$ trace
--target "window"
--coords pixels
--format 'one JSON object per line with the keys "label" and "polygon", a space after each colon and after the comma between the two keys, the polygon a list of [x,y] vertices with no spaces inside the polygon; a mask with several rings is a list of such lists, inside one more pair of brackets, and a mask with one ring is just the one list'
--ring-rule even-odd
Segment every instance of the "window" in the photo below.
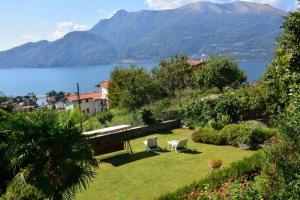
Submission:
{"label": "window", "polygon": [[87,108],[87,113],[89,113],[89,108]]}
{"label": "window", "polygon": [[88,99],[86,99],[86,103],[88,103]]}

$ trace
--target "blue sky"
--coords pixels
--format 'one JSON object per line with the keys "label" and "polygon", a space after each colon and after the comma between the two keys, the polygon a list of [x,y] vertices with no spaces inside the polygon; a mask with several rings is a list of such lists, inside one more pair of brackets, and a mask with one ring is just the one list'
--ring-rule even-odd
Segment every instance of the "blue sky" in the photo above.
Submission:
{"label": "blue sky", "polygon": [[[51,40],[59,39],[68,32],[76,30],[85,30],[90,28],[94,25],[101,19],[110,17],[117,9],[124,9],[128,11],[134,11],[144,9],[159,9],[174,8],[198,0],[0,0],[0,25],[1,29],[0,34],[0,50],[5,50],[24,43],[32,41],[36,41],[44,39]],[[250,1],[264,3],[268,3],[280,9],[289,11],[296,8],[296,0],[247,0]],[[233,0],[206,0],[208,1],[224,3],[232,1]]]}

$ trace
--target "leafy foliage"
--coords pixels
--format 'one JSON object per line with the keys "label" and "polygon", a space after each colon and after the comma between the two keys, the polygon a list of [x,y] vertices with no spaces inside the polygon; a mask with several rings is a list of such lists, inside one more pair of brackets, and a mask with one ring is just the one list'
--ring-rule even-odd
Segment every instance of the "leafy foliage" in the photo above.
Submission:
{"label": "leafy foliage", "polygon": [[9,146],[14,146],[14,148],[9,148],[6,153],[10,162],[10,167],[15,170],[22,168],[23,173],[25,178],[28,183],[36,187],[51,199],[57,200],[64,199],[72,199],[76,191],[87,187],[88,182],[94,177],[94,167],[98,166],[93,156],[90,144],[86,137],[82,135],[77,125],[79,121],[76,113],[62,112],[51,110],[42,109],[31,113],[27,113],[19,112],[12,116],[8,122],[7,129],[9,132]]}
{"label": "leafy foliage", "polygon": [[141,110],[141,115],[143,122],[147,125],[151,125],[156,123],[156,120],[153,114],[150,110],[144,108],[144,109]]}
{"label": "leafy foliage", "polygon": [[201,88],[202,90],[206,90],[210,88],[216,87],[221,90],[225,87],[228,86],[236,86],[246,81],[246,77],[245,72],[241,70],[236,62],[230,59],[226,56],[218,56],[214,57],[211,57],[208,59],[203,67],[201,67],[193,73],[193,77],[195,86]]}
{"label": "leafy foliage", "polygon": [[2,200],[45,200],[46,198],[46,196],[39,190],[35,187],[31,185],[26,183],[23,179],[22,175],[20,174],[13,180],[8,187],[6,192],[1,199]]}
{"label": "leafy foliage", "polygon": [[236,122],[239,118],[239,107],[238,102],[233,95],[210,95],[204,98],[196,99],[192,99],[184,105],[182,107],[180,111],[184,122],[188,127],[206,126],[208,122],[211,123],[215,123],[213,127],[220,129],[225,125],[231,122]]}
{"label": "leafy foliage", "polygon": [[176,90],[183,89],[190,85],[191,79],[192,70],[190,66],[187,61],[188,61],[188,57],[184,56],[175,55],[168,60],[166,59],[160,61],[160,64],[158,68],[153,68],[154,79],[158,81],[160,87],[161,87],[163,94],[172,95],[174,95]]}
{"label": "leafy foliage", "polygon": [[5,182],[11,180],[13,176],[14,175],[12,171],[7,168],[7,167],[9,164],[8,160],[6,158],[6,153],[9,148],[10,148],[8,144],[9,134],[6,130],[6,128],[5,127],[10,115],[6,112],[0,109],[0,193],[1,195],[1,190],[4,190],[6,185]]}
{"label": "leafy foliage", "polygon": [[275,130],[266,128],[254,128],[243,125],[233,124],[225,126],[221,131],[202,128],[193,133],[192,137],[193,141],[203,143],[221,145],[230,145],[237,146],[240,144],[244,144],[249,145],[252,149],[256,148],[258,144],[262,144],[263,143],[267,140],[269,139],[277,133]]}
{"label": "leafy foliage", "polygon": [[300,163],[300,149],[299,151],[300,143],[300,133],[299,129],[300,123],[300,114],[299,101],[295,101],[289,108],[286,113],[281,115],[279,120],[278,125],[281,135],[283,139],[283,143],[274,146],[270,146],[265,153],[266,153],[264,161],[266,164],[263,170],[260,185],[262,191],[265,196],[271,199],[300,199],[300,192],[299,188],[300,180],[300,176],[299,178],[300,171],[299,167]]}
{"label": "leafy foliage", "polygon": [[65,99],[66,101],[65,94],[63,91],[57,92],[54,90],[51,91],[47,93],[46,94],[47,98],[48,97],[47,101],[49,102],[47,103],[55,103],[61,101],[65,101]]}
{"label": "leafy foliage", "polygon": [[156,89],[148,72],[143,68],[139,68],[135,66],[131,66],[130,68],[126,68],[118,67],[113,70],[111,74],[111,79],[109,88],[108,95],[110,101],[110,105],[112,108],[117,107],[124,108],[130,110],[134,110],[139,108],[151,101]]}
{"label": "leafy foliage", "polygon": [[263,80],[263,84],[265,88],[265,92],[270,98],[269,106],[274,116],[275,115],[283,111],[289,104],[291,100],[297,96],[300,92],[299,82],[300,82],[300,28],[300,11],[291,13],[285,17],[285,21],[283,25],[284,32],[282,36],[278,39],[278,48],[276,52],[276,58],[268,68],[264,76]]}
{"label": "leafy foliage", "polygon": [[106,111],[104,112],[100,112],[97,116],[98,121],[102,124],[103,124],[106,126],[108,125],[105,123],[110,122],[111,122],[112,118],[113,120],[113,115],[110,111]]}

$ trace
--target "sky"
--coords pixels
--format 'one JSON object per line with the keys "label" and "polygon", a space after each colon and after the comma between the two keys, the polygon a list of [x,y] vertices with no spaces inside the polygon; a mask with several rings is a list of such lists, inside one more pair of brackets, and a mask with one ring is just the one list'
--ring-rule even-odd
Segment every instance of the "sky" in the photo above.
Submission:
{"label": "sky", "polygon": [[[201,0],[0,0],[0,51],[8,49],[29,42],[33,42],[46,39],[52,41],[60,38],[70,31],[79,31],[88,30],[100,20],[102,19],[111,17],[117,10],[122,9],[129,11],[135,11],[145,9],[150,10],[152,9],[157,10],[174,8],[193,2]],[[297,6],[297,0],[246,0],[249,1],[263,3],[267,3],[273,6],[286,11],[296,10]],[[230,2],[233,0],[205,0],[210,2],[223,3]]]}

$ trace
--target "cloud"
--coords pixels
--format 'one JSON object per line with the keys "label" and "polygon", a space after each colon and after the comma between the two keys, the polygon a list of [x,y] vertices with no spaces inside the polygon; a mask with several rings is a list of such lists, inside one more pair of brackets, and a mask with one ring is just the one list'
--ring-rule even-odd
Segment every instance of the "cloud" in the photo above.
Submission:
{"label": "cloud", "polygon": [[[155,9],[159,9],[157,10],[164,9],[170,9],[174,8],[190,3],[200,1],[198,0],[145,0],[145,2],[150,8]],[[266,3],[278,8],[285,10],[292,10],[296,8],[297,4],[297,0],[244,0],[247,1],[261,3]],[[216,3],[226,3],[234,1],[235,0],[204,0]]]}
{"label": "cloud", "polygon": [[64,22],[58,22],[56,25],[56,29],[50,36],[50,38],[57,39],[62,37],[66,34],[73,31],[84,31],[88,29],[89,27],[89,26],[82,24],[78,24],[71,21],[66,21]]}

